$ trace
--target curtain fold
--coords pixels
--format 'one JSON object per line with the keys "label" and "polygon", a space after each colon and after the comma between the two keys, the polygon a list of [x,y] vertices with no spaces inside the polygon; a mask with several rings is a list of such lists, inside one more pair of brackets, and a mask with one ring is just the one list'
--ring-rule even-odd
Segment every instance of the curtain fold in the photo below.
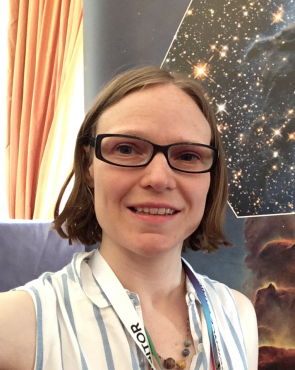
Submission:
{"label": "curtain fold", "polygon": [[[9,214],[11,218],[23,218],[28,219],[39,218],[47,214],[49,218],[53,218],[53,213],[41,207],[45,206],[44,199],[49,197],[53,203],[52,193],[56,194],[56,190],[46,184],[46,180],[58,184],[62,183],[71,163],[68,154],[66,165],[61,157],[67,140],[66,136],[70,117],[79,118],[79,123],[70,123],[75,127],[79,126],[84,115],[83,72],[82,0],[62,0],[58,1],[46,0],[10,0],[10,18],[8,34],[9,50],[8,101],[7,107],[8,121],[6,153],[7,163],[8,196]],[[80,92],[80,101],[75,100],[75,107],[72,103],[73,97],[77,100],[75,89]],[[56,164],[55,173],[52,165],[54,156]],[[63,172],[59,171],[59,163],[63,163]],[[71,114],[69,110],[74,110],[76,114]],[[50,189],[52,194],[44,193]]]}

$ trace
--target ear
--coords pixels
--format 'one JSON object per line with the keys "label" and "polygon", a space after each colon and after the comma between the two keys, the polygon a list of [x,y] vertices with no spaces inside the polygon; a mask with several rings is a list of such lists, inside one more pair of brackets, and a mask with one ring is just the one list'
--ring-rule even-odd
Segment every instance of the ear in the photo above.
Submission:
{"label": "ear", "polygon": [[94,178],[93,161],[88,168],[89,169],[85,169],[84,175],[85,177],[85,181],[87,185],[91,188],[94,188]]}
{"label": "ear", "polygon": [[82,155],[84,158],[83,163],[84,161],[84,176],[86,184],[91,188],[94,188],[94,176],[93,161],[89,152],[89,147],[85,147],[85,145],[82,149],[83,152]]}

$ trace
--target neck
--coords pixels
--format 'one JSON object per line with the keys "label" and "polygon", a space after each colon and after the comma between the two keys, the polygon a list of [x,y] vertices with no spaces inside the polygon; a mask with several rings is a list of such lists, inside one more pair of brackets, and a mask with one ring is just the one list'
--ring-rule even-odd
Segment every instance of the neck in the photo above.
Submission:
{"label": "neck", "polygon": [[108,244],[102,243],[100,248],[100,252],[103,257],[117,276],[124,288],[139,295],[142,303],[146,305],[156,305],[169,304],[182,296],[185,291],[185,275],[182,269],[181,256],[181,252],[180,248],[171,250],[168,252],[151,256],[145,256],[139,255],[125,249]]}

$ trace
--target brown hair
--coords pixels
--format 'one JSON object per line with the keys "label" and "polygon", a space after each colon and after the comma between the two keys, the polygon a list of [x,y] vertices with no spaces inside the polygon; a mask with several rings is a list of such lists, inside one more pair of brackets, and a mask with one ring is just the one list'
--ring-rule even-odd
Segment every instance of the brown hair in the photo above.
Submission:
{"label": "brown hair", "polygon": [[[144,67],[144,68],[128,71],[118,76],[106,85],[87,114],[77,136],[73,168],[60,192],[55,209],[55,219],[52,227],[64,238],[68,238],[70,245],[73,241],[78,241],[87,246],[93,245],[101,241],[102,230],[96,219],[94,208],[93,191],[86,185],[85,173],[92,161],[92,156],[84,148],[90,137],[95,136],[96,127],[103,112],[129,94],[147,87],[159,84],[173,84],[191,97],[199,107],[209,123],[211,130],[211,145],[219,149],[220,154],[218,162],[211,174],[211,181],[203,217],[199,226],[184,242],[183,249],[202,250],[210,253],[218,250],[221,245],[231,245],[226,239],[223,232],[223,222],[226,208],[227,196],[227,177],[225,160],[220,137],[218,131],[213,110],[208,100],[198,84],[193,80],[182,74],[175,74],[157,67]],[[74,186],[63,210],[59,215],[59,207],[63,194],[73,175],[74,175]]]}

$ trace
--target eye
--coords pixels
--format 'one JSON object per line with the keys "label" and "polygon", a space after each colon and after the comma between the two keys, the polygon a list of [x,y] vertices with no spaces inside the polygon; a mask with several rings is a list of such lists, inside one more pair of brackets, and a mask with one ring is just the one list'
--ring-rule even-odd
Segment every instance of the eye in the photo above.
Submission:
{"label": "eye", "polygon": [[171,145],[169,155],[170,153],[170,159],[176,163],[176,162],[184,164],[191,165],[191,164],[195,165],[200,162],[203,162],[206,157],[206,153],[204,149],[204,147],[196,145],[184,144],[176,144],[172,146]]}
{"label": "eye", "polygon": [[184,153],[180,155],[179,156],[179,160],[184,161],[190,162],[191,161],[195,161],[200,159],[199,155],[196,153]]}
{"label": "eye", "polygon": [[130,146],[126,144],[120,144],[122,145],[117,145],[115,149],[119,152],[123,154],[132,154],[134,153],[134,149]]}

